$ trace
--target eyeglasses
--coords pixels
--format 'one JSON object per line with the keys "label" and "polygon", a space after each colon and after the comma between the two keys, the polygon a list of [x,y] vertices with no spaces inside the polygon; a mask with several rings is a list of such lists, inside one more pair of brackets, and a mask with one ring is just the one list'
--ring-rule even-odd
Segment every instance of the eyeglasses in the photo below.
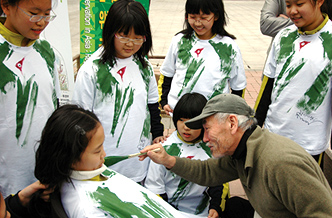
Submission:
{"label": "eyeglasses", "polygon": [[146,37],[144,35],[144,38],[135,39],[131,39],[126,37],[118,36],[120,35],[115,34],[115,37],[118,38],[120,42],[125,44],[130,42],[130,41],[134,43],[136,45],[141,45],[146,41]]}
{"label": "eyeglasses", "polygon": [[23,10],[23,9],[18,6],[17,6],[23,13],[30,17],[29,21],[32,22],[38,22],[42,20],[43,19],[47,22],[53,21],[56,17],[57,15],[52,11],[54,14],[55,15],[49,15],[45,16],[39,15],[33,15],[29,14]]}
{"label": "eyeglasses", "polygon": [[198,22],[199,23],[204,25],[205,24],[209,23],[214,17],[213,15],[210,19],[205,18],[196,20],[197,19],[188,16],[188,21],[192,23]]}

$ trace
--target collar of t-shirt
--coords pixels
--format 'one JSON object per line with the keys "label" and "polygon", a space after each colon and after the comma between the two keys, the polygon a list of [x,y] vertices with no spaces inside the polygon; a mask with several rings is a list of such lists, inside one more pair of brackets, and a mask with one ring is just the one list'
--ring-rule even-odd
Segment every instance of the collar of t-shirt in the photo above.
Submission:
{"label": "collar of t-shirt", "polygon": [[[4,21],[4,19],[1,19],[0,22],[0,33],[6,40],[12,44],[17,46],[22,47],[22,42],[24,38],[25,37],[21,35],[13,32],[8,29],[3,25]],[[27,46],[27,47],[32,45],[37,40],[30,40]]]}
{"label": "collar of t-shirt", "polygon": [[246,143],[249,137],[257,127],[258,126],[254,126],[246,130],[241,139],[238,146],[235,151],[233,155],[232,156],[233,159],[245,159],[247,152],[247,150]]}
{"label": "collar of t-shirt", "polygon": [[300,27],[298,30],[299,34],[304,35],[312,35],[316,33],[322,29],[328,21],[329,20],[329,16],[327,14],[323,13],[322,12],[324,19],[324,20],[316,29],[309,31],[302,31]]}
{"label": "collar of t-shirt", "polygon": [[77,171],[73,170],[70,176],[71,179],[80,180],[81,180],[88,181],[86,180],[95,181],[100,181],[107,180],[107,177],[103,176],[103,172],[107,170],[108,168],[103,164],[101,168],[91,171]]}

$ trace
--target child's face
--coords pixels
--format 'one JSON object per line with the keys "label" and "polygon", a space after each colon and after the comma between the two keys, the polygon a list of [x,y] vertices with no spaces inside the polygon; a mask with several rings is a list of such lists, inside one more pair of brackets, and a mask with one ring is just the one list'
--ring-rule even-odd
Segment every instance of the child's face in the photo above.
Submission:
{"label": "child's face", "polygon": [[95,170],[100,168],[104,162],[104,158],[106,154],[103,147],[104,137],[105,139],[103,127],[99,124],[96,128],[88,133],[86,134],[93,134],[85,150],[81,155],[81,159],[77,162],[72,165],[72,169],[79,171],[90,171]]}
{"label": "child's face", "polygon": [[[116,33],[115,37],[114,38],[114,44],[116,52],[116,57],[120,58],[121,59],[127,58],[135,54],[141,47],[144,42],[144,36],[138,35],[136,35],[133,28],[132,28],[126,36],[123,32]],[[128,40],[128,38],[133,40],[127,41]],[[142,42],[142,44],[136,44],[139,43]],[[135,40],[135,42],[131,41],[134,40]],[[125,41],[128,42],[123,43]]]}
{"label": "child's face", "polygon": [[313,30],[319,26],[323,21],[324,19],[321,12],[320,8],[324,1],[325,0],[319,0],[315,3],[314,1],[310,0],[286,0],[286,13],[296,26],[302,29],[302,31],[308,31]]}
{"label": "child's face", "polygon": [[182,118],[177,121],[177,130],[178,132],[181,136],[184,141],[188,142],[192,142],[196,140],[199,137],[201,133],[201,129],[195,130],[197,129],[191,129],[186,126],[184,122],[190,119]]}
{"label": "child's face", "polygon": [[212,29],[212,27],[214,23],[217,19],[214,14],[215,13],[205,14],[201,11],[200,10],[200,14],[188,14],[188,21],[190,25],[194,30],[199,38],[204,40],[209,39],[213,36]]}
{"label": "child's face", "polygon": [[23,39],[22,45],[26,45],[29,40],[35,40],[39,38],[40,33],[44,30],[48,23],[43,19],[37,22],[30,22],[30,15],[36,15],[47,16],[51,14],[52,4],[52,0],[21,0],[17,6],[13,6],[3,7],[4,12],[7,16],[4,26],[13,32],[24,36],[24,41]]}

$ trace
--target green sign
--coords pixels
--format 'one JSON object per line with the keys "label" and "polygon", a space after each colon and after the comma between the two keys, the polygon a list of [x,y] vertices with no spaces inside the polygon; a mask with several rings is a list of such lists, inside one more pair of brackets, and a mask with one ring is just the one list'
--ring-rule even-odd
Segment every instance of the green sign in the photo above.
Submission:
{"label": "green sign", "polygon": [[[102,32],[108,11],[111,6],[116,0],[80,0],[80,65],[82,65],[85,60],[101,46],[102,42]],[[149,0],[136,0],[143,5],[147,12],[149,11]]]}

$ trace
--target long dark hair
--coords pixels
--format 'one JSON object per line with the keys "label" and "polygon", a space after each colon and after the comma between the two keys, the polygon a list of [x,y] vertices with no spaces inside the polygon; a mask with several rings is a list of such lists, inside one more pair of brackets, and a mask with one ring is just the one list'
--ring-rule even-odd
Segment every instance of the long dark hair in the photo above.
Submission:
{"label": "long dark hair", "polygon": [[94,130],[100,123],[96,115],[95,114],[76,105],[72,105],[68,104],[60,107],[54,111],[48,120],[43,130],[39,146],[36,152],[36,157],[35,176],[42,184],[49,184],[49,188],[58,187],[65,181],[71,181],[69,176],[72,170],[72,164],[80,160],[81,155],[87,147],[89,141],[92,136],[89,133]]}
{"label": "long dark hair", "polygon": [[[202,111],[207,102],[207,99],[202,95],[198,93],[186,93],[180,98],[175,107],[173,111],[173,123],[177,130],[177,121],[183,118],[187,119],[191,119],[201,114]],[[204,131],[202,127],[201,135],[200,134],[199,138],[203,138]]]}
{"label": "long dark hair", "polygon": [[103,41],[102,44],[104,48],[102,52],[101,58],[101,62],[104,63],[108,62],[112,68],[115,63],[116,53],[114,43],[115,34],[119,32],[123,32],[124,34],[128,34],[132,27],[136,35],[145,36],[146,40],[138,51],[134,56],[137,57],[142,64],[144,68],[147,67],[147,63],[144,58],[151,51],[152,47],[152,39],[151,35],[150,24],[147,13],[141,3],[133,0],[118,0],[113,4],[109,10],[104,26],[102,34]]}
{"label": "long dark hair", "polygon": [[224,6],[222,0],[187,0],[185,7],[185,17],[184,28],[185,29],[180,32],[183,33],[185,38],[190,38],[193,33],[193,29],[190,25],[188,21],[188,14],[200,14],[201,10],[204,14],[208,14],[213,13],[217,19],[214,23],[212,27],[212,33],[214,34],[218,34],[221,36],[227,36],[233,39],[237,38],[236,37],[225,30],[225,27],[227,23],[226,20],[228,17],[225,11]]}
{"label": "long dark hair", "polygon": [[[332,18],[332,0],[325,0],[321,7],[321,12],[324,13],[328,14],[330,21]],[[313,0],[315,4],[317,1],[317,0]]]}

